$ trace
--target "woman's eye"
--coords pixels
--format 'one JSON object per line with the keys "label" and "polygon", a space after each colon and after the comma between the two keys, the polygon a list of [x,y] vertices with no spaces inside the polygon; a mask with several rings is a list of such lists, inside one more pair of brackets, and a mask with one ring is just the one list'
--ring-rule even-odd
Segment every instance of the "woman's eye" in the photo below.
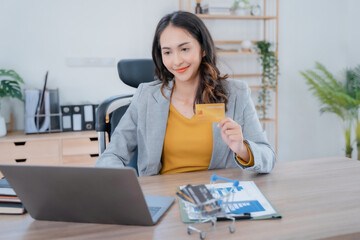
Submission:
{"label": "woman's eye", "polygon": [[185,52],[189,50],[189,48],[183,48],[183,49],[181,50]]}
{"label": "woman's eye", "polygon": [[163,55],[169,55],[170,53],[168,50],[167,52],[163,52]]}

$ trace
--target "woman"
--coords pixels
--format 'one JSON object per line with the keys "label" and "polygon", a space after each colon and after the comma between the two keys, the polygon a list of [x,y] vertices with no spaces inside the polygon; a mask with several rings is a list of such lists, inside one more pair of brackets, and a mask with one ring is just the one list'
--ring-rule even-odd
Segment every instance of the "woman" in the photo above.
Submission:
{"label": "woman", "polygon": [[[239,166],[247,170],[266,173],[271,171],[275,162],[275,155],[263,132],[250,96],[250,90],[244,81],[226,81],[227,76],[221,76],[216,64],[216,55],[213,41],[205,25],[198,17],[188,12],[178,11],[163,17],[158,24],[154,36],[152,53],[155,66],[155,73],[160,80],[156,83],[146,83],[139,86],[127,111],[122,118],[113,134],[108,147],[97,161],[95,166],[112,167],[122,167],[128,164],[137,148],[138,152],[138,170],[140,176],[148,175],[163,174]],[[199,121],[195,115],[195,104],[225,103],[226,109],[226,117],[218,123]]]}

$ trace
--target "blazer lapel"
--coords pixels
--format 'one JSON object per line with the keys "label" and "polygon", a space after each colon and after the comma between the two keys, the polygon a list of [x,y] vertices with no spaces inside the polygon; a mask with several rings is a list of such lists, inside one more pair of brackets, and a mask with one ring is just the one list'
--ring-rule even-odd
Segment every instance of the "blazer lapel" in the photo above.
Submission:
{"label": "blazer lapel", "polygon": [[[222,139],[221,134],[221,129],[217,127],[217,123],[213,123],[213,148],[212,155],[209,167],[209,169],[222,168],[224,168],[226,163],[229,148],[226,144]],[[225,116],[234,119],[234,115],[236,99],[236,94],[231,94],[228,100],[227,109]]]}
{"label": "blazer lapel", "polygon": [[163,147],[164,140],[167,124],[169,110],[171,90],[164,87],[164,93],[168,100],[162,94],[160,88],[153,94],[153,98],[150,102],[150,108],[148,108],[146,113],[147,119],[146,118],[148,128],[146,131],[147,138],[146,141],[148,145],[149,149],[149,154],[148,158],[149,160],[149,164],[146,172],[158,172],[160,167],[160,163]]}

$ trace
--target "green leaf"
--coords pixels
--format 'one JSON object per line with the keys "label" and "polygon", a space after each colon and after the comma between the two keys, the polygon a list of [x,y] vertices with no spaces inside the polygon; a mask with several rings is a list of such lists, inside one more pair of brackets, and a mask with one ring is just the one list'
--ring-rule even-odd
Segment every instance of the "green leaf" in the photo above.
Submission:
{"label": "green leaf", "polygon": [[9,77],[14,80],[15,80],[20,83],[24,83],[23,79],[13,70],[9,70],[7,71],[3,69],[0,69],[0,78],[3,77]]}
{"label": "green leaf", "polygon": [[25,82],[23,80],[14,70],[10,70],[0,69],[0,97],[11,97],[16,98],[24,102],[23,97],[20,85],[20,84]]}
{"label": "green leaf", "polygon": [[259,108],[261,117],[266,118],[267,108],[271,106],[271,99],[269,91],[271,90],[275,90],[275,88],[270,89],[266,88],[268,86],[273,87],[277,87],[277,76],[279,73],[278,62],[276,54],[274,52],[270,51],[271,43],[266,41],[260,41],[255,43],[258,54],[258,60],[260,61],[262,68],[262,72],[261,89],[259,92],[258,101],[258,105],[265,107]]}
{"label": "green leaf", "polygon": [[349,110],[357,105],[357,101],[355,101],[345,93],[343,89],[342,84],[335,79],[333,77],[321,64],[317,63],[316,68],[322,75],[312,70],[308,70],[305,72],[299,72],[304,76],[307,81],[307,83],[310,87],[310,89],[316,97],[317,97],[321,104],[320,113],[324,113],[326,112],[333,113],[340,117],[343,120],[345,120],[346,111],[351,111]]}
{"label": "green leaf", "polygon": [[342,88],[342,84],[337,81],[333,76],[323,65],[318,62],[315,63],[316,67],[315,68],[324,74],[329,81],[328,82],[329,85],[332,86],[333,89],[337,90],[341,90]]}
{"label": "green leaf", "polygon": [[23,98],[20,86],[18,82],[17,81],[9,80],[2,80],[0,85],[1,87],[1,97],[7,97],[7,96],[19,99],[19,100],[23,100]]}

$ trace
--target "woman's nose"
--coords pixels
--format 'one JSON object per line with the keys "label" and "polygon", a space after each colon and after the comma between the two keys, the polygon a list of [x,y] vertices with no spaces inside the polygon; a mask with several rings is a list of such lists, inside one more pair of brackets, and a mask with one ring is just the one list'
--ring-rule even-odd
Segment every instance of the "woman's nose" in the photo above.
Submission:
{"label": "woman's nose", "polygon": [[183,60],[180,54],[179,53],[175,53],[174,56],[174,65],[176,66],[180,66],[183,62]]}

